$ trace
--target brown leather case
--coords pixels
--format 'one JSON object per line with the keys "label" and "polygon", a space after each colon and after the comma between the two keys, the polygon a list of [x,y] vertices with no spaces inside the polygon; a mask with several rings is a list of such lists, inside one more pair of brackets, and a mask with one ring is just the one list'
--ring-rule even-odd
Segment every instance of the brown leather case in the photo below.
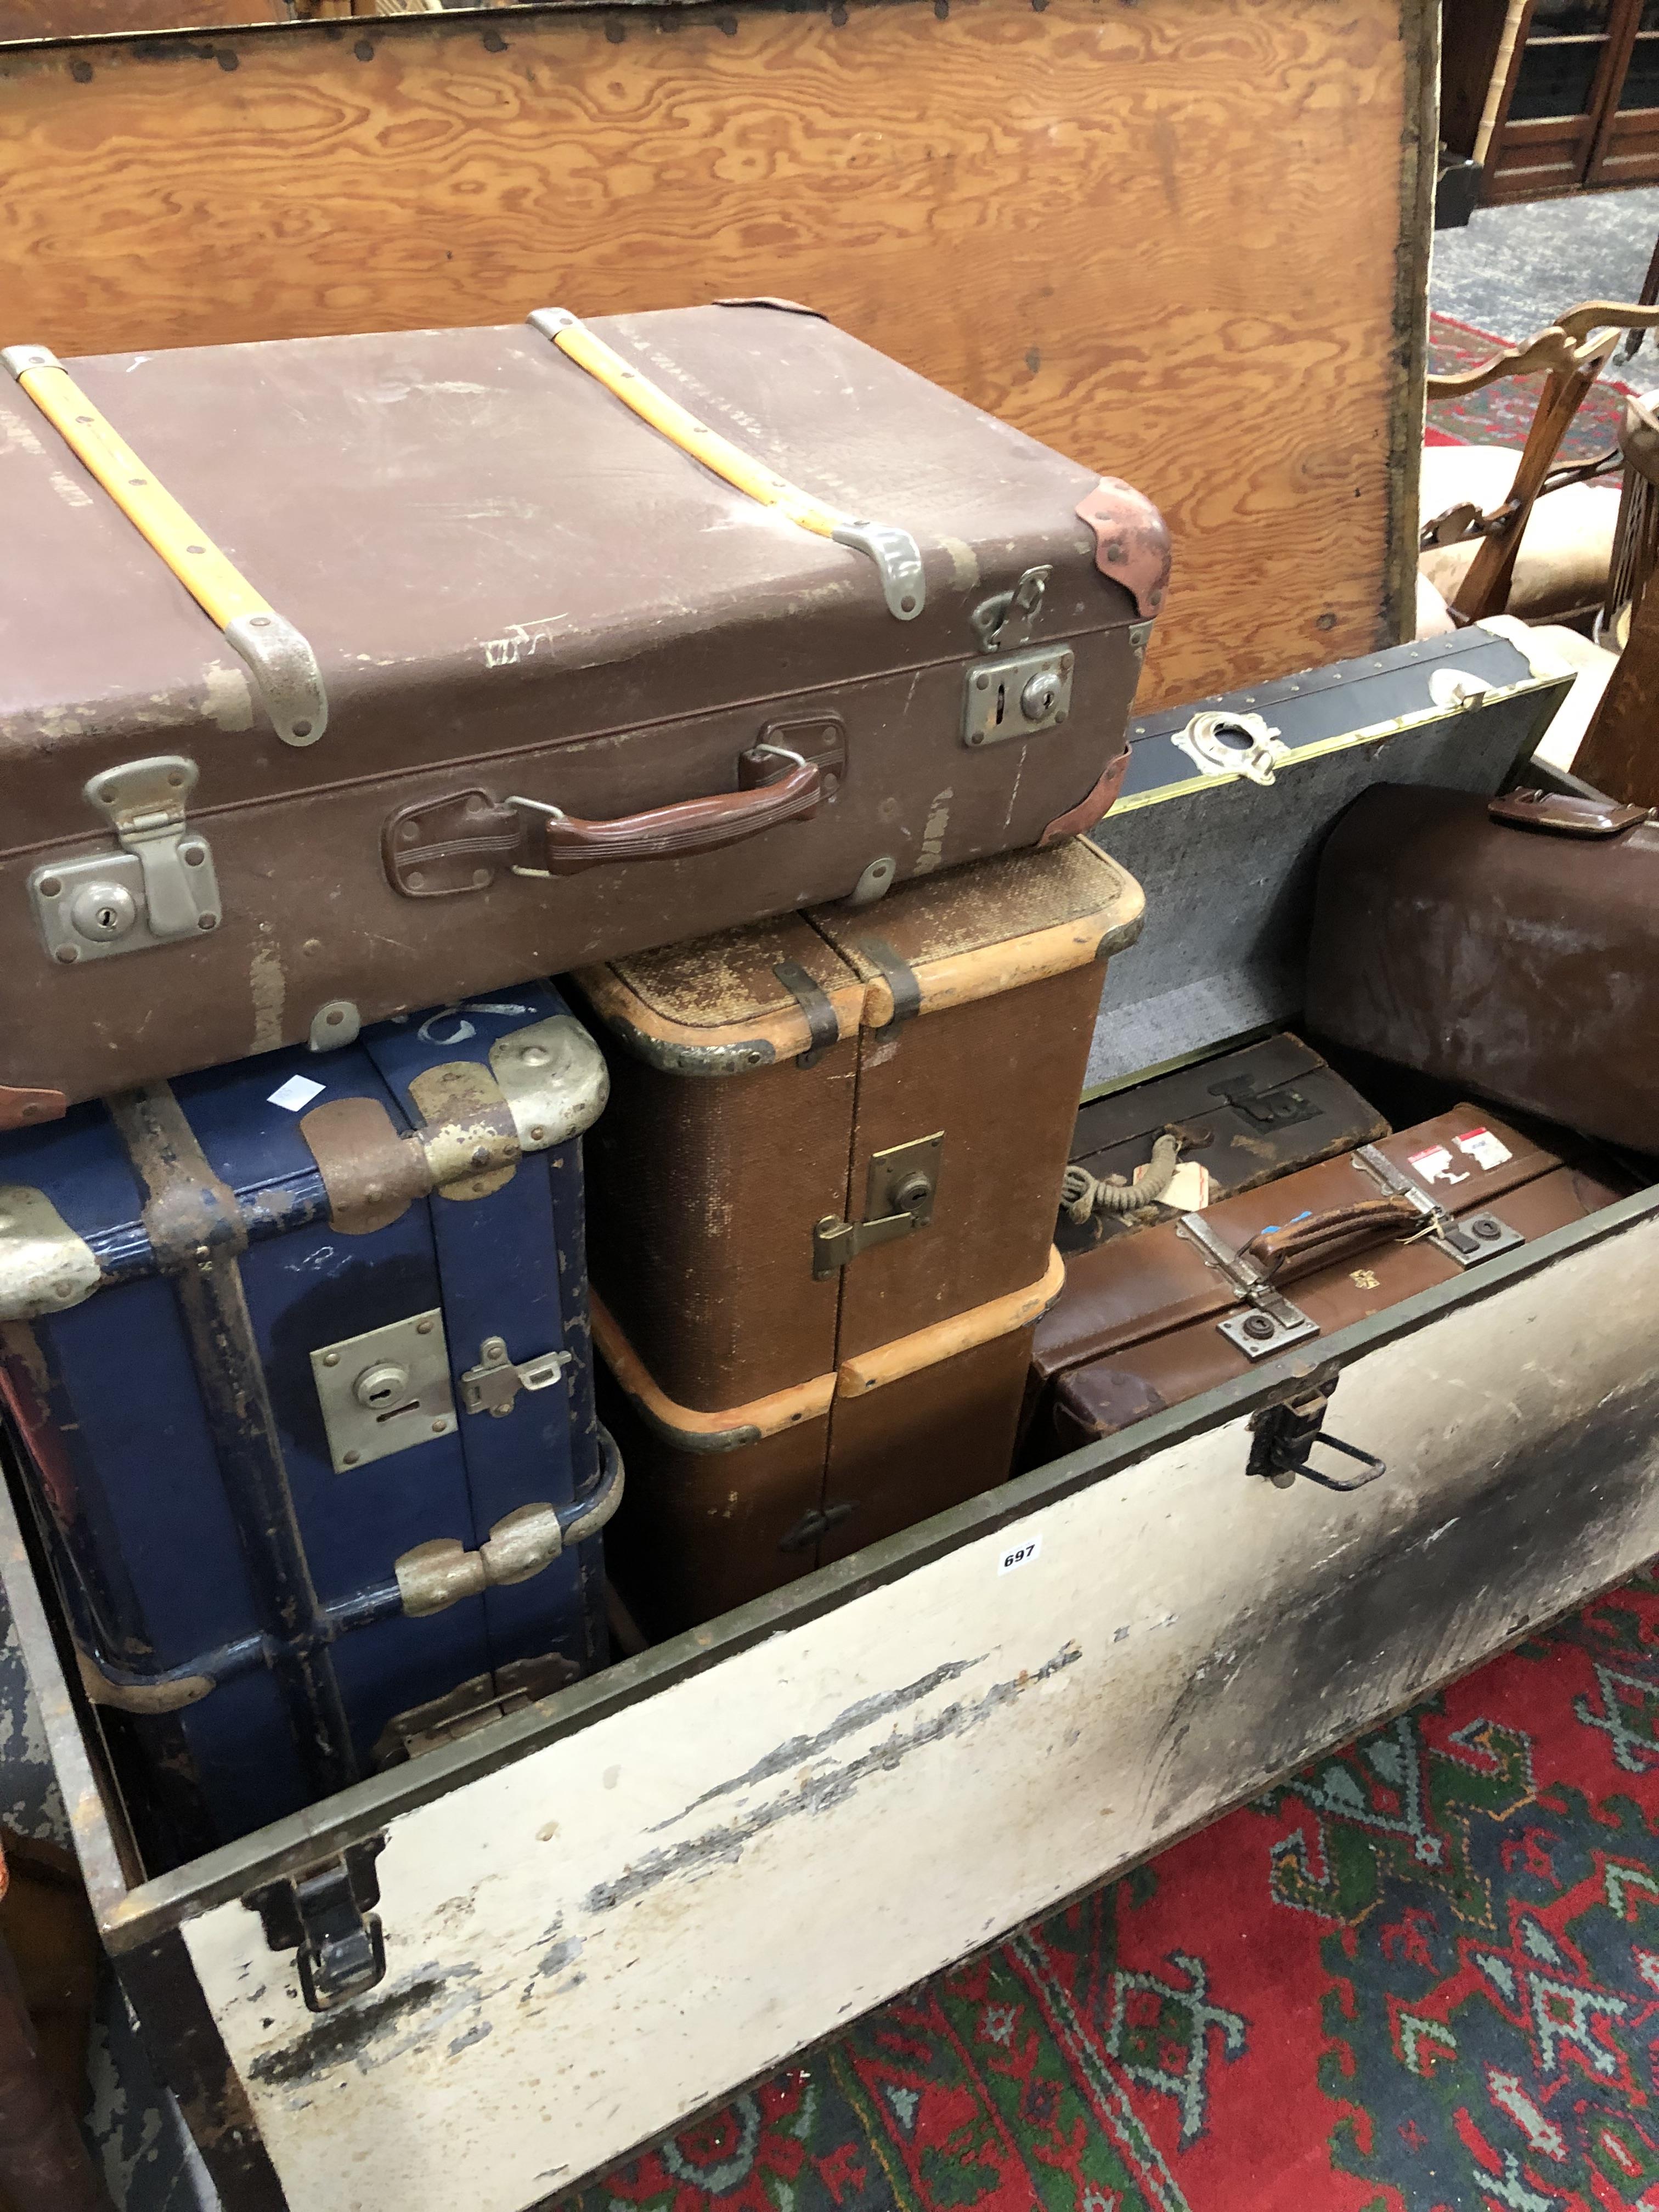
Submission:
{"label": "brown leather case", "polygon": [[1595,1136],[1649,1152],[1659,1152],[1659,831],[1642,808],[1521,790],[1489,801],[1453,791],[1383,786],[1367,793],[1342,817],[1322,855],[1305,1007],[1312,1028],[1334,1039]]}
{"label": "brown leather case", "polygon": [[[136,497],[172,496],[185,510],[175,574],[30,396],[32,349],[15,349],[0,464],[0,1127],[51,1118],[67,1103],[447,1000],[1066,836],[1100,818],[1127,765],[1126,720],[1168,566],[1168,540],[1150,503],[948,394],[810,313],[745,301],[595,322],[623,365],[850,524],[852,537],[818,534],[714,474],[533,326],[422,331],[97,357],[65,364],[90,405],[136,454]],[[181,580],[218,547],[268,613],[213,619]],[[262,686],[256,641],[282,635],[293,650]],[[921,571],[876,559],[907,532]],[[302,665],[308,648],[326,702],[319,712]]]}
{"label": "brown leather case", "polygon": [[[1071,1258],[1065,1292],[1036,1328],[1024,1457],[1034,1465],[1250,1371],[1252,1360],[1218,1325],[1246,1310],[1224,1274],[1177,1221]],[[1457,1261],[1419,1234],[1423,1219],[1407,1200],[1392,1199],[1352,1154],[1300,1170],[1206,1209],[1203,1220],[1234,1252],[1247,1247],[1271,1267],[1274,1282],[1319,1328],[1306,1347],[1316,1353],[1319,1340],[1462,1273]],[[1610,1204],[1633,1187],[1613,1163],[1589,1159],[1575,1164],[1481,1109],[1466,1105],[1380,1141],[1375,1150],[1450,1215],[1492,1214],[1528,1241]],[[1480,1140],[1481,1132],[1509,1156],[1499,1161]]]}
{"label": "brown leather case", "polygon": [[[843,1363],[994,1300],[1025,1291],[1044,1273],[1105,959],[1139,933],[1143,900],[1132,878],[1085,839],[906,884],[873,907],[824,908],[582,972],[576,977],[611,1069],[611,1100],[585,1145],[592,1285],[655,1385],[678,1406],[712,1414],[830,1374]],[[913,1228],[898,1201],[911,1175],[930,1185]]]}
{"label": "brown leather case", "polygon": [[1054,1252],[1042,1278],[1024,1290],[889,1344],[797,1388],[712,1417],[674,1403],[658,1388],[599,1298],[592,1305],[602,1415],[616,1437],[629,1471],[625,1502],[606,1533],[607,1568],[638,1622],[654,1640],[708,1620],[1003,1481],[1010,1473],[1036,1318],[1062,1287],[1064,1264]]}

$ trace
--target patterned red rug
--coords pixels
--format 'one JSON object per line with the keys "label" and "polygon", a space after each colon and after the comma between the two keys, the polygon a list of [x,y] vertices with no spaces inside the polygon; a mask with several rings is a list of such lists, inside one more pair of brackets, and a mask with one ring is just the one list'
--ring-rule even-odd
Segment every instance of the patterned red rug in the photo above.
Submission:
{"label": "patterned red rug", "polygon": [[1659,1573],[1653,1571],[1080,1904],[902,1997],[725,2109],[567,2200],[577,2212],[1659,2212]]}
{"label": "patterned red rug", "polygon": [[[1508,378],[1464,398],[1431,402],[1427,409],[1425,438],[1430,444],[1523,445],[1542,388],[1542,377]],[[1585,399],[1559,450],[1561,462],[1586,461],[1613,449],[1623,416],[1622,395],[1633,388],[1606,371]],[[1429,319],[1428,367],[1431,374],[1452,374],[1476,368],[1510,348],[1510,342],[1433,313]]]}

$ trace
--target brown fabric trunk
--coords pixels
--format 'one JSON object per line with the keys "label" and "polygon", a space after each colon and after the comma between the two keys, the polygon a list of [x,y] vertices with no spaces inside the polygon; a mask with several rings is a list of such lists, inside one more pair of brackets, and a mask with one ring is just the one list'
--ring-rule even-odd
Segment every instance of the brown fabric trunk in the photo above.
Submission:
{"label": "brown fabric trunk", "polygon": [[[1035,1465],[1250,1371],[1251,1361],[1217,1326],[1244,1308],[1223,1275],[1175,1221],[1072,1258],[1065,1292],[1036,1329],[1023,1460]],[[1613,1163],[1592,1159],[1570,1165],[1545,1144],[1467,1104],[1381,1141],[1376,1149],[1455,1216],[1492,1209],[1505,1226],[1532,1240],[1624,1196],[1633,1185]],[[1362,1226],[1308,1267],[1288,1263],[1277,1280],[1325,1337],[1461,1273],[1457,1262],[1425,1239],[1397,1226],[1382,1234]],[[1265,1230],[1379,1200],[1384,1194],[1350,1156],[1322,1163],[1208,1208],[1204,1219],[1236,1251]],[[1486,1170],[1457,1139],[1484,1128],[1511,1155]],[[1424,1181],[1412,1158],[1444,1150],[1460,1182]]]}
{"label": "brown fabric trunk", "polygon": [[[806,312],[745,302],[600,320],[592,329],[641,374],[817,501],[910,534],[921,552],[925,605],[899,619],[868,553],[797,525],[710,472],[531,326],[416,331],[89,358],[67,364],[78,386],[165,489],[313,651],[327,695],[326,728],[285,744],[237,651],[21,387],[9,387],[0,459],[0,770],[6,803],[0,857],[0,1127],[51,1117],[66,1102],[306,1039],[324,1010],[346,1001],[363,1022],[850,893],[872,863],[885,884],[1086,827],[1109,805],[1150,615],[1162,596],[1168,542],[1147,503],[951,396]],[[166,755],[192,770],[171,799],[210,854],[219,896],[206,923],[153,943],[131,921],[117,953],[48,942],[53,872],[77,860],[125,858],[87,788],[117,769]],[[1066,655],[1065,712],[1016,738],[1017,668],[1002,724],[969,741],[971,698],[1032,648]],[[797,768],[759,744],[799,753],[802,813],[731,842],[726,832]],[[629,859],[594,857],[617,822],[649,814]],[[524,799],[578,818],[579,853],[558,823],[507,802]]]}
{"label": "brown fabric trunk", "polygon": [[[873,908],[822,909],[580,975],[611,1070],[611,1101],[585,1146],[593,1285],[655,1385],[677,1404],[711,1414],[831,1373],[842,1362],[1033,1285],[1043,1273],[1106,956],[1134,939],[1142,910],[1138,885],[1085,840],[1038,854],[1010,855],[902,888]],[[866,1247],[833,1272],[814,1274],[819,1224],[868,1219],[872,1155],[940,1136],[930,1219],[910,1233]],[[820,1000],[817,1043],[799,992],[804,977]]]}
{"label": "brown fabric trunk", "polygon": [[1310,1024],[1332,1038],[1617,1144],[1659,1153],[1659,830],[1629,806],[1517,792],[1489,801],[1451,791],[1386,786],[1370,791],[1345,814],[1324,850],[1310,957],[1306,1006]]}

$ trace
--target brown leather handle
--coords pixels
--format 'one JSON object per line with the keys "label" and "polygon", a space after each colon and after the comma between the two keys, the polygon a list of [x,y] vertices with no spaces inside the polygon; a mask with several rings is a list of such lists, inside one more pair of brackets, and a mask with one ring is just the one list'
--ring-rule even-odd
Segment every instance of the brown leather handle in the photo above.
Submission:
{"label": "brown leather handle", "polygon": [[1343,1247],[1353,1243],[1370,1242],[1394,1231],[1420,1227],[1425,1217],[1407,1198],[1397,1195],[1358,1200],[1282,1226],[1260,1231],[1243,1247],[1243,1255],[1257,1261],[1269,1279],[1275,1281],[1325,1261]]}
{"label": "brown leather handle", "polygon": [[1652,810],[1604,797],[1590,798],[1522,787],[1488,801],[1489,818],[1504,825],[1582,838],[1609,838],[1650,818]]}
{"label": "brown leather handle", "polygon": [[813,815],[822,793],[820,764],[805,760],[775,781],[750,788],[707,796],[606,820],[592,820],[568,815],[545,817],[546,858],[550,872],[562,875],[599,865],[683,856],[731,846],[781,823]]}

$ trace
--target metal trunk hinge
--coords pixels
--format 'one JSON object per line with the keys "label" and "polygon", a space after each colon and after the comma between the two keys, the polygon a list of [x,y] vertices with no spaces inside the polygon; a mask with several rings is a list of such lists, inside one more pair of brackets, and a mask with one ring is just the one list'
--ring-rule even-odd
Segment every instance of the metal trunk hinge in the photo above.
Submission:
{"label": "metal trunk hinge", "polygon": [[312,1873],[273,1882],[246,1893],[242,1904],[259,1915],[267,1943],[273,1952],[294,1950],[303,1999],[310,2011],[322,2013],[374,1988],[385,1978],[386,1960],[382,1925],[373,1908],[380,1902],[375,1861],[385,1844],[385,1837],[374,1837],[356,1844]]}
{"label": "metal trunk hinge", "polygon": [[84,786],[83,796],[115,833],[120,853],[42,864],[29,877],[30,900],[46,949],[62,965],[110,957],[208,933],[217,927],[222,916],[212,855],[205,836],[187,828],[186,803],[199,777],[196,763],[183,757],[164,756],[129,763],[95,775]]}

